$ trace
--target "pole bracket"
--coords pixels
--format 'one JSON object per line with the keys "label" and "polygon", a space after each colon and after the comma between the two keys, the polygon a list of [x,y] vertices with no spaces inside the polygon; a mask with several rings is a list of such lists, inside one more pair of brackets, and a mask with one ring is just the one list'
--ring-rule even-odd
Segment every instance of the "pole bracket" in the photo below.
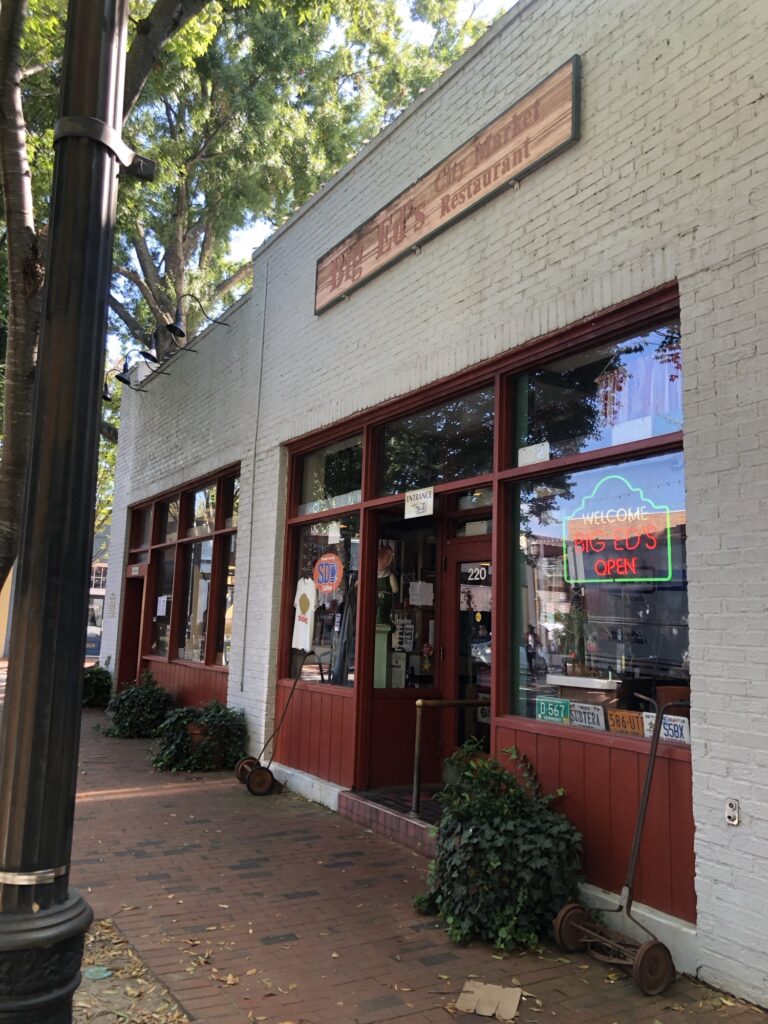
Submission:
{"label": "pole bracket", "polygon": [[62,866],[52,869],[47,869],[23,873],[19,872],[0,871],[0,884],[20,886],[34,886],[42,884],[51,884],[59,877],[65,875],[67,870],[66,866]]}
{"label": "pole bracket", "polygon": [[54,143],[63,138],[72,137],[88,138],[105,146],[116,158],[128,174],[145,181],[153,181],[157,170],[155,161],[135,154],[122,139],[120,133],[105,123],[95,118],[77,115],[71,115],[57,119],[54,129]]}

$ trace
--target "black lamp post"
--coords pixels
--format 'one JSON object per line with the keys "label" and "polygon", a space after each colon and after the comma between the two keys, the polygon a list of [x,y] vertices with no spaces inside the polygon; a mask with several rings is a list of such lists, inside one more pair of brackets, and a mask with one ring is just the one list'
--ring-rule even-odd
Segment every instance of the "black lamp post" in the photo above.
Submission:
{"label": "black lamp post", "polygon": [[46,287],[37,372],[33,437],[14,601],[9,670],[0,741],[0,1023],[5,1024],[71,1024],[73,993],[79,983],[84,935],[93,916],[90,908],[69,884],[80,723],[80,710],[106,325],[119,160],[142,178],[151,176],[151,165],[131,153],[120,139],[128,0],[70,0],[52,197]]}

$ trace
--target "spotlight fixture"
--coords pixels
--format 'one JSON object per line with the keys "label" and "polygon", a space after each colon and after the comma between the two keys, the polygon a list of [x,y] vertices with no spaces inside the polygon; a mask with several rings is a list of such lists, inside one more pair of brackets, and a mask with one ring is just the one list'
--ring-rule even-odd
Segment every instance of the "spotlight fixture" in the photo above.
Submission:
{"label": "spotlight fixture", "polygon": [[208,315],[199,298],[193,293],[184,293],[177,298],[177,305],[174,320],[172,323],[164,325],[175,341],[176,338],[184,338],[186,335],[183,324],[182,301],[185,298],[192,298],[198,305],[203,315],[209,322],[225,326],[231,326],[222,320],[214,319]]}
{"label": "spotlight fixture", "polygon": [[143,358],[149,364],[159,365],[160,361],[157,354],[159,332],[157,327],[152,333],[150,341],[150,345],[139,351],[139,356]]}

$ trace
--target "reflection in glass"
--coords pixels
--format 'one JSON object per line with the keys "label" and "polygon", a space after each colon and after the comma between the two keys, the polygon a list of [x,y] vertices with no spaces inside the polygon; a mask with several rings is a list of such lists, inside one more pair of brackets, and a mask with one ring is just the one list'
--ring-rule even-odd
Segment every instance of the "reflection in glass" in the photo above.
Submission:
{"label": "reflection in glass", "polygon": [[158,510],[159,523],[158,528],[158,543],[165,543],[175,541],[178,535],[179,507],[179,502],[178,498],[159,503]]}
{"label": "reflection in glass", "polygon": [[516,390],[517,423],[515,445],[519,466],[682,430],[682,375],[679,325],[673,324],[553,362],[518,378]]}
{"label": "reflection in glass", "polygon": [[220,665],[228,665],[230,659],[234,602],[236,554],[236,544],[237,538],[234,533],[221,538],[222,546],[222,564],[225,574],[224,579],[219,582],[219,604],[217,620],[216,655],[216,663]]}
{"label": "reflection in glass", "polygon": [[240,481],[239,475],[225,479],[223,483],[224,523],[224,528],[229,529],[237,526],[239,515]]}
{"label": "reflection in glass", "polygon": [[689,684],[685,498],[682,452],[520,483],[516,489],[517,525],[515,637],[512,664],[512,709],[514,713],[569,725],[643,735],[647,727],[641,712],[647,709],[636,693],[664,702],[674,687],[675,697],[687,697]]}
{"label": "reflection in glass", "polygon": [[299,528],[299,539],[292,633],[291,673],[306,680],[351,687],[354,682],[359,554],[359,514],[351,514],[333,520],[307,524]]}
{"label": "reflection in glass", "polygon": [[145,508],[132,511],[131,520],[131,549],[144,548],[148,547],[150,537],[151,509]]}
{"label": "reflection in glass", "polygon": [[301,461],[302,486],[299,514],[305,515],[359,502],[362,473],[362,436],[358,435],[335,443],[304,456]]}
{"label": "reflection in glass", "polygon": [[184,550],[185,561],[183,595],[184,604],[183,633],[183,645],[178,651],[179,658],[196,661],[205,661],[205,644],[207,628],[213,541],[207,540],[185,545]]}
{"label": "reflection in glass", "polygon": [[435,679],[436,553],[437,547],[434,522],[430,519],[402,520],[402,514],[381,513],[379,518],[373,684],[376,689],[433,688]]}
{"label": "reflection in glass", "polygon": [[100,653],[104,604],[104,596],[90,595],[89,597],[85,657],[97,657]]}
{"label": "reflection in glass", "polygon": [[155,606],[153,610],[151,642],[150,652],[155,655],[168,656],[169,650],[175,549],[155,551],[154,557],[156,561]]}
{"label": "reflection in glass", "polygon": [[435,407],[408,415],[381,428],[382,470],[380,495],[395,494],[420,487],[484,475],[491,472],[493,454],[494,400],[493,387],[451,399]]}
{"label": "reflection in glass", "polygon": [[187,532],[187,536],[197,536],[212,533],[215,527],[216,493],[216,486],[212,485],[194,492],[192,508],[193,514],[193,523]]}
{"label": "reflection in glass", "polygon": [[488,707],[467,707],[459,711],[457,743],[462,744],[471,738],[480,739],[485,750],[490,750],[490,720],[492,645],[492,565],[489,561],[461,562],[459,568],[458,619],[458,700],[484,700]]}

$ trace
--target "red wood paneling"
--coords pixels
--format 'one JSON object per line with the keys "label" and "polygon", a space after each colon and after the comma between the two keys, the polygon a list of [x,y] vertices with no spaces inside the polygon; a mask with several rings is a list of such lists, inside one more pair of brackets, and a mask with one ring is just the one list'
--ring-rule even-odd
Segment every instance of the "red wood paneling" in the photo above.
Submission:
{"label": "red wood paneling", "polygon": [[[641,741],[605,736],[574,735],[575,730],[539,726],[526,720],[498,719],[495,724],[494,752],[513,746],[530,758],[546,793],[562,786],[567,794],[557,805],[583,834],[583,862],[587,882],[618,893],[625,881],[634,828],[647,765],[648,745]],[[662,745],[658,752],[634,892],[636,900],[691,922],[696,920],[690,754],[687,749]]]}
{"label": "red wood paneling", "polygon": [[195,706],[207,703],[214,699],[226,704],[228,673],[201,665],[178,662],[169,662],[161,659],[143,658],[142,667],[150,670],[160,685],[172,693],[180,706]]}
{"label": "red wood paneling", "polygon": [[[305,683],[298,683],[276,742],[275,759],[282,764],[343,786],[351,786],[353,779],[354,751],[354,690],[326,687]],[[291,691],[293,680],[278,680],[276,692],[275,721],[279,721]]]}
{"label": "red wood paneling", "polygon": [[[369,786],[374,787],[408,785],[412,782],[415,734],[415,702],[420,695],[418,690],[374,690],[372,704],[372,723],[370,747],[370,777]],[[423,713],[421,749],[422,753],[421,778],[424,783],[439,782],[441,777],[440,733],[442,711],[438,708],[424,708]]]}

